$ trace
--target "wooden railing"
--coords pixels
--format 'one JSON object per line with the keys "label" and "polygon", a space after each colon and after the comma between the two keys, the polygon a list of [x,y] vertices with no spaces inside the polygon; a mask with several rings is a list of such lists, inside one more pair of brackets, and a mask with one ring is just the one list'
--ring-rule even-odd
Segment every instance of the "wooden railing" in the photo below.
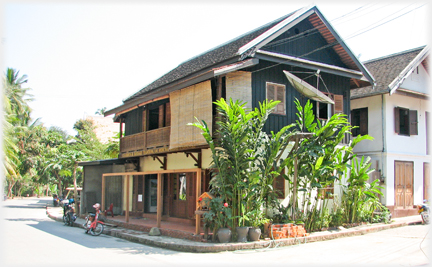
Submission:
{"label": "wooden railing", "polygon": [[120,139],[120,153],[124,153],[140,151],[144,151],[148,149],[156,148],[160,147],[169,146],[170,136],[170,127],[166,127],[148,131],[126,136]]}

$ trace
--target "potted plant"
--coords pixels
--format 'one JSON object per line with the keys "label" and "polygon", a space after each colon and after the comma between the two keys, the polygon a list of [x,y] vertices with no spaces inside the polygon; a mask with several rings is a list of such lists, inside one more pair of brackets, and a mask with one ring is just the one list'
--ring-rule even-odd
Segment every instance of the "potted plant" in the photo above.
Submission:
{"label": "potted plant", "polygon": [[264,212],[260,209],[256,209],[258,210],[253,210],[248,213],[248,224],[251,226],[248,231],[248,237],[250,241],[258,241],[261,235],[261,228],[259,228],[270,221],[267,217],[266,219]]}
{"label": "potted plant", "polygon": [[231,231],[228,227],[231,221],[231,209],[227,203],[223,201],[221,197],[215,197],[210,202],[210,207],[209,212],[204,214],[204,222],[205,226],[213,229],[213,242],[216,235],[220,243],[225,243],[231,241]]}

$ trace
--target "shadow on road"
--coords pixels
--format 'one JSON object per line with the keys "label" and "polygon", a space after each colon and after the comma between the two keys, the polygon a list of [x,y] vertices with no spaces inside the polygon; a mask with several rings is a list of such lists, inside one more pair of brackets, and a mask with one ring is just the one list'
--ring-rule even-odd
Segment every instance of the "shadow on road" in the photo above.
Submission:
{"label": "shadow on road", "polygon": [[[7,222],[24,222],[29,226],[46,233],[91,249],[112,249],[119,250],[127,254],[139,254],[150,255],[154,254],[167,255],[174,255],[180,252],[145,245],[131,242],[121,239],[105,235],[93,236],[85,233],[84,229],[76,227],[65,226],[62,222],[55,221],[47,217],[42,219],[40,216],[34,217],[34,213],[33,213],[27,217],[25,212],[21,218],[11,218],[3,219]],[[45,214],[45,208],[50,200],[45,200],[41,199],[37,203],[33,203],[20,205],[15,205],[18,203],[10,203],[13,205],[4,205],[3,208],[18,209],[40,209]]]}

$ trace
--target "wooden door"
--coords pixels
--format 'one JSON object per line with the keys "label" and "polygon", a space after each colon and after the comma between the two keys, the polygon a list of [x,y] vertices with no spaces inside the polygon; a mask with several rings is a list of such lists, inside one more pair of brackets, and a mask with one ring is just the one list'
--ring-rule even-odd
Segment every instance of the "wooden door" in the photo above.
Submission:
{"label": "wooden door", "polygon": [[186,218],[187,196],[186,192],[187,186],[187,181],[186,174],[179,174],[175,173],[177,174],[172,174],[172,180],[171,178],[173,194],[171,195],[173,196],[172,209],[171,216],[181,218]]}
{"label": "wooden door", "polygon": [[170,187],[172,202],[171,208],[169,213],[171,217],[184,218],[193,218],[195,209],[196,201],[195,192],[196,184],[194,178],[197,176],[193,173],[182,173],[178,174],[171,174],[170,176],[171,180]]}
{"label": "wooden door", "polygon": [[134,175],[133,178],[133,198],[132,205],[133,205],[132,209],[133,211],[144,212],[144,176],[142,175]]}
{"label": "wooden door", "polygon": [[424,163],[423,170],[423,199],[426,200],[430,201],[430,197],[429,193],[430,187],[430,163]]}
{"label": "wooden door", "polygon": [[395,209],[408,209],[413,207],[413,162],[395,161]]}

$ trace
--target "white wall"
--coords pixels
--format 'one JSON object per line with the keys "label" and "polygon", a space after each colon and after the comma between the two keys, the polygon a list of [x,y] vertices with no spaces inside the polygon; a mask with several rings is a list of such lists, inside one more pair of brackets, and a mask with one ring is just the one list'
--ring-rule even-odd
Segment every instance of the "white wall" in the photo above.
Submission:
{"label": "white wall", "polygon": [[[426,153],[426,131],[425,112],[429,110],[429,101],[396,93],[392,95],[387,94],[356,99],[351,101],[351,109],[368,107],[368,133],[375,138],[373,141],[365,141],[361,142],[355,147],[354,152],[360,155],[370,156],[372,160],[379,160],[381,172],[385,179],[382,203],[388,206],[393,206],[395,203],[394,185],[395,180],[394,173],[394,161],[409,161],[414,163],[413,200],[415,205],[421,203],[423,199],[423,163],[432,161]],[[413,110],[417,110],[418,120],[418,135],[406,136],[399,135],[395,133],[394,112],[394,107],[401,107]],[[419,66],[419,75],[417,81],[413,81],[410,75],[403,85],[407,89],[420,92],[426,92],[427,87],[424,86],[424,69]],[[384,97],[384,115],[385,121],[383,130],[382,123],[382,113],[381,111],[382,101],[381,97]],[[382,152],[383,147],[382,136],[383,131],[385,139],[384,144],[386,151]],[[423,88],[418,88],[418,83],[423,83]]]}
{"label": "white wall", "polygon": [[402,84],[400,88],[414,91],[422,93],[429,94],[430,83],[430,78],[423,66],[420,64],[411,74]]}
{"label": "white wall", "polygon": [[383,134],[382,125],[382,112],[381,108],[382,104],[382,95],[378,95],[374,96],[357,99],[351,100],[351,110],[355,109],[364,108],[368,107],[368,135],[372,136],[375,140],[365,140],[356,145],[353,152],[357,153],[377,151],[382,151],[382,132]]}
{"label": "white wall", "polygon": [[[426,143],[425,112],[428,108],[428,101],[417,98],[394,94],[390,96],[385,94],[386,113],[386,151],[390,153],[400,153],[416,155],[426,155]],[[394,112],[394,107],[400,107],[418,111],[418,135],[405,136],[395,133]]]}

